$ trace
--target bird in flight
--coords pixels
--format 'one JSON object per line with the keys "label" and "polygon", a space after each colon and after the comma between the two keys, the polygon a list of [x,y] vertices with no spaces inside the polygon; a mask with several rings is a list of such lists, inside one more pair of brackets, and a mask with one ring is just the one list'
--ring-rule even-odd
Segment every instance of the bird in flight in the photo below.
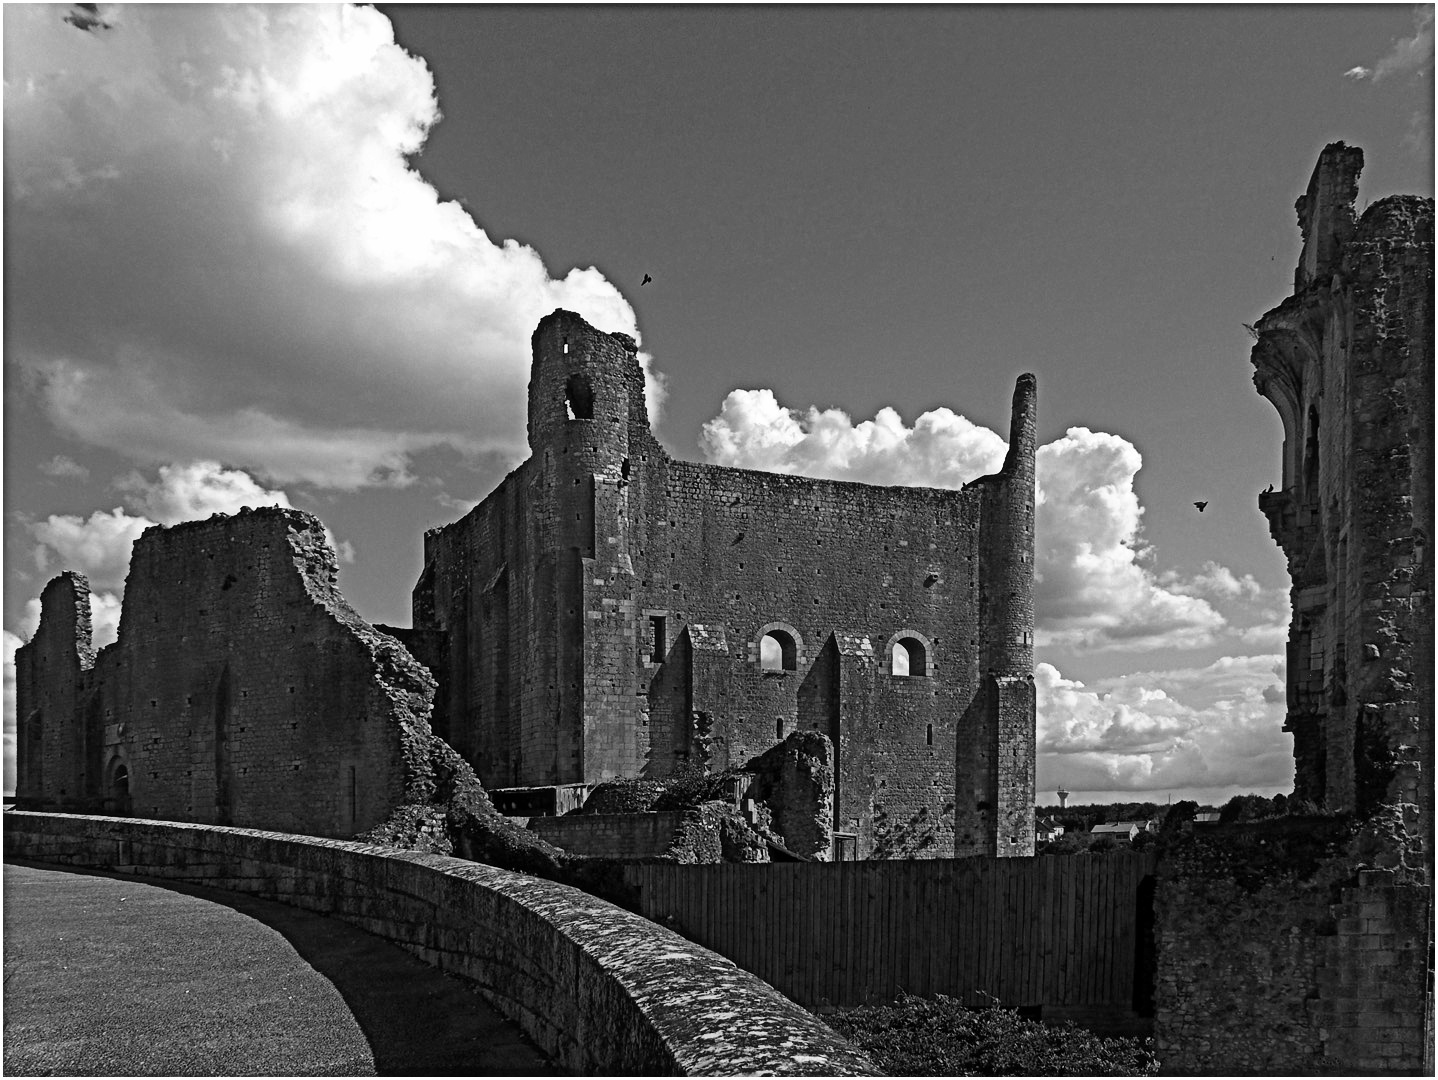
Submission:
{"label": "bird in flight", "polygon": [[647,273],[645,273],[641,282],[641,286],[645,285],[649,283],[653,280],[651,276]]}
{"label": "bird in flight", "polygon": [[1208,501],[1195,501],[1193,504],[1201,514],[1208,504]]}

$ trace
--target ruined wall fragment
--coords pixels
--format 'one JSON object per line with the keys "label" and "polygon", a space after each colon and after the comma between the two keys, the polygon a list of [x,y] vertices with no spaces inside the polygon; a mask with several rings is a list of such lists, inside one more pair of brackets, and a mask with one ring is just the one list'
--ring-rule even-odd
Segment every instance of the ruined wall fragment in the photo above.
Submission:
{"label": "ruined wall fragment", "polygon": [[1286,729],[1294,734],[1295,795],[1330,808],[1371,815],[1385,804],[1415,804],[1428,825],[1426,838],[1413,837],[1431,864],[1433,729],[1432,597],[1433,315],[1433,201],[1398,195],[1375,202],[1359,218],[1354,207],[1363,152],[1336,142],[1324,150],[1297,209],[1304,242],[1293,294],[1259,321],[1252,357],[1258,391],[1273,403],[1284,423],[1282,485],[1260,496],[1260,506],[1289,562],[1293,612],[1288,649]]}
{"label": "ruined wall fragment", "polygon": [[[398,642],[363,622],[334,586],[338,567],[319,521],[294,510],[267,508],[166,528],[152,527],[135,543],[117,640],[84,672],[82,649],[65,662],[59,640],[88,622],[88,593],[71,574],[55,580],[42,597],[42,631],[24,652],[21,709],[44,709],[44,741],[98,720],[106,744],[67,755],[75,767],[113,778],[125,769],[130,814],[345,837],[377,824],[403,802],[426,802],[436,794],[428,716],[434,679]],[[29,806],[60,806],[69,793],[54,772],[24,789]]]}

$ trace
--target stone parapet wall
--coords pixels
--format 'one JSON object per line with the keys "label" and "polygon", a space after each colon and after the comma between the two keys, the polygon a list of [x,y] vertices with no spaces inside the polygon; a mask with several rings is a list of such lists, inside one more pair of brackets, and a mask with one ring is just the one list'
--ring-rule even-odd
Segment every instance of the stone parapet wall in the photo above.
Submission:
{"label": "stone parapet wall", "polygon": [[400,945],[427,961],[473,981],[488,1002],[517,1022],[562,1069],[583,1075],[874,1075],[874,1064],[815,1018],[736,965],[641,917],[566,886],[455,858],[390,851],[360,843],[220,827],[126,819],[8,811],[4,815],[5,856],[186,881],[258,895],[343,919]]}

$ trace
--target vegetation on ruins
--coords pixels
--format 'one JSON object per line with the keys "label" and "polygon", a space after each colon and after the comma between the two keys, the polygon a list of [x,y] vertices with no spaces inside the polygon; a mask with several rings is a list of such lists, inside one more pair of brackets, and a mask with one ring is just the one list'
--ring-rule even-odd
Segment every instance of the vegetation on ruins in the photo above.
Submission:
{"label": "vegetation on ruins", "polygon": [[1103,1038],[1072,1023],[1048,1024],[1023,1018],[1018,1012],[995,1003],[991,1008],[969,1009],[953,998],[940,995],[933,1000],[905,994],[893,1003],[865,1006],[825,1017],[828,1024],[869,1055],[890,1076],[1058,1075],[1127,1076],[1154,1076],[1160,1067],[1148,1041],[1131,1037]]}

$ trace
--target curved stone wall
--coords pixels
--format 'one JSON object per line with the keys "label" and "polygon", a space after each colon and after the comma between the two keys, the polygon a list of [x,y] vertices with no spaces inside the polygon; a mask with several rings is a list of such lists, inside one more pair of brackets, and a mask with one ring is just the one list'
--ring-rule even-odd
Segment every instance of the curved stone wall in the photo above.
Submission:
{"label": "curved stone wall", "polygon": [[875,1075],[873,1062],[804,1010],[725,958],[691,943],[659,925],[573,888],[455,858],[399,852],[353,842],[176,822],[9,811],[4,814],[5,856],[180,880],[263,896],[343,919],[399,944],[439,967],[471,979],[494,1006],[517,1022],[559,1066],[577,1073],[648,1075]]}

